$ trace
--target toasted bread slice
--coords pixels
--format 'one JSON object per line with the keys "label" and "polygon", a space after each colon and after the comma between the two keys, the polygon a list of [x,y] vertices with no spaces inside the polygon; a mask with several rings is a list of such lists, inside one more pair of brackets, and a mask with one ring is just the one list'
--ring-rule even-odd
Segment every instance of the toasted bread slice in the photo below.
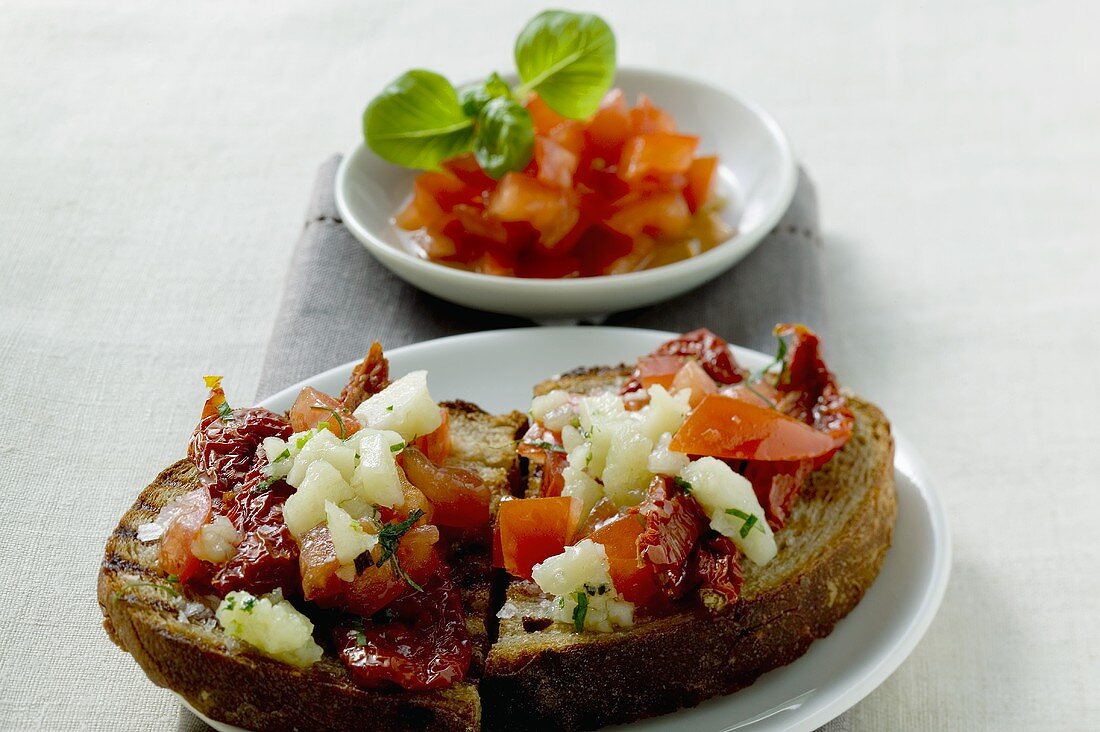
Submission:
{"label": "toasted bread slice", "polygon": [[[745,559],[742,595],[729,614],[715,617],[704,611],[687,611],[654,619],[639,618],[635,627],[612,633],[575,633],[565,626],[531,622],[539,614],[539,588],[531,582],[512,582],[507,591],[507,617],[500,622],[498,639],[492,647],[481,687],[485,729],[591,729],[665,713],[747,686],[765,672],[798,659],[815,639],[829,634],[837,622],[853,609],[876,577],[890,545],[896,514],[892,440],[889,423],[877,407],[854,397],[850,402],[856,417],[852,440],[826,465],[814,473],[797,500],[785,527],[777,533],[778,555],[762,568]],[[559,388],[583,394],[618,384],[631,373],[628,367],[578,370],[536,386],[536,394]]]}
{"label": "toasted bread slice", "polygon": [[[97,586],[106,630],[114,642],[131,654],[153,681],[182,695],[192,706],[212,718],[252,730],[299,729],[322,730],[362,729],[365,724],[377,730],[479,730],[481,710],[476,682],[482,670],[488,641],[487,621],[492,617],[488,568],[490,561],[488,541],[478,537],[454,542],[449,552],[466,560],[454,564],[475,649],[469,680],[444,690],[418,693],[361,689],[352,683],[342,662],[330,652],[309,669],[300,669],[262,656],[225,634],[212,617],[218,598],[193,596],[182,587],[167,585],[158,565],[158,546],[137,541],[137,526],[152,521],[166,503],[198,486],[193,465],[185,459],[167,468],[144,490],[109,538]],[[510,446],[527,421],[521,413],[492,416],[467,403],[449,403],[454,450],[451,462],[478,471],[498,499],[518,484],[518,462]]]}

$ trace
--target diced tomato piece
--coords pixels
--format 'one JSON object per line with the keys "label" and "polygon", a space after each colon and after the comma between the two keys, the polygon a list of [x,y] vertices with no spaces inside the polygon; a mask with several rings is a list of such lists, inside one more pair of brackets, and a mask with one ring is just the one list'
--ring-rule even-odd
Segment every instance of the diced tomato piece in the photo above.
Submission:
{"label": "diced tomato piece", "polygon": [[341,565],[336,556],[331,537],[327,524],[320,524],[307,532],[300,540],[299,566],[302,582],[303,597],[307,600],[336,597],[344,588],[345,584],[336,574]]}
{"label": "diced tomato piece", "polygon": [[655,596],[658,591],[652,565],[642,560],[638,550],[638,540],[645,529],[645,519],[636,513],[627,513],[617,519],[610,521],[594,531],[589,537],[593,541],[603,545],[607,554],[612,580],[617,591],[628,601],[643,605]]}
{"label": "diced tomato piece", "polygon": [[293,431],[299,432],[311,429],[323,422],[327,425],[328,430],[342,439],[349,437],[360,429],[358,421],[342,405],[338,400],[311,387],[305,387],[300,393],[288,414]]}
{"label": "diced tomato piece", "polygon": [[574,256],[568,254],[559,256],[535,254],[526,256],[521,256],[517,264],[516,274],[520,277],[550,279],[559,279],[580,276],[581,270],[580,260]]}
{"label": "diced tomato piece", "polygon": [[161,539],[159,550],[160,567],[165,573],[176,575],[181,582],[185,582],[200,571],[202,562],[193,555],[191,547],[203,525],[209,521],[211,515],[212,501],[209,490],[201,486],[175,499],[163,509],[160,520],[167,524]]}
{"label": "diced tomato piece", "polygon": [[691,413],[671,441],[670,448],[674,451],[689,454],[740,460],[791,461],[814,458],[836,450],[833,440],[827,435],[802,422],[777,411],[718,394],[711,394]]}
{"label": "diced tomato piece", "polygon": [[589,122],[585,131],[586,136],[593,155],[602,158],[607,164],[613,164],[618,161],[624,144],[631,134],[631,121],[628,107],[622,91],[618,89],[612,89],[603,100],[598,110]]}
{"label": "diced tomato piece", "polygon": [[573,177],[578,165],[578,159],[577,155],[551,139],[539,136],[535,139],[534,158],[537,168],[537,180],[549,186],[554,186],[567,189],[573,186]]}
{"label": "diced tomato piece", "polygon": [[576,541],[589,536],[605,523],[617,517],[619,513],[618,507],[609,499],[605,497],[598,500],[593,507],[584,523],[575,531],[574,540]]}
{"label": "diced tomato piece", "polygon": [[418,523],[426,524],[432,523],[434,518],[434,506],[427,498],[424,493],[411,483],[402,468],[398,472],[404,499],[402,505],[394,507],[379,506],[379,517],[384,522],[395,520],[402,520],[406,518],[415,510],[419,510],[424,514]]}
{"label": "diced tomato piece", "polygon": [[751,384],[743,382],[721,388],[720,393],[726,396],[763,407],[771,407],[779,402],[782,396],[773,385],[762,381]]}
{"label": "diced tomato piece", "polygon": [[630,110],[631,129],[632,135],[639,135],[653,133],[670,133],[675,132],[676,126],[672,117],[663,109],[653,104],[647,95],[639,94],[637,106]]}
{"label": "diced tomato piece", "polygon": [[683,389],[691,389],[689,405],[693,408],[699,405],[708,394],[716,393],[718,389],[714,381],[696,360],[687,360],[676,374],[671,383],[671,390],[675,391]]}
{"label": "diced tomato piece", "polygon": [[565,236],[579,220],[579,212],[563,192],[544,185],[532,177],[517,173],[507,173],[491,196],[488,211],[490,215],[501,221],[528,221],[540,234],[540,242],[547,246],[551,246]]}
{"label": "diced tomato piece", "polygon": [[447,171],[430,171],[418,175],[413,188],[418,187],[422,189],[435,200],[444,213],[450,213],[455,206],[462,203],[473,204],[481,201],[481,191],[475,186],[468,185],[455,175]]}
{"label": "diced tomato piece", "polygon": [[469,187],[480,190],[491,190],[496,186],[496,181],[485,173],[477,162],[473,153],[465,153],[442,163],[442,167],[452,174]]}
{"label": "diced tomato piece", "polygon": [[508,232],[502,223],[489,217],[485,210],[468,204],[460,204],[455,206],[452,212],[455,218],[462,226],[466,233],[483,238],[496,243],[504,244],[508,242],[509,238]]}
{"label": "diced tomato piece", "polygon": [[539,494],[543,497],[553,497],[560,496],[565,484],[563,472],[568,465],[567,455],[563,452],[551,451],[546,454],[546,460],[542,468],[542,475]]}
{"label": "diced tomato piece", "polygon": [[487,249],[478,261],[476,269],[480,273],[498,276],[515,276],[518,258],[513,254],[509,252],[491,249]]}
{"label": "diced tomato piece", "polygon": [[659,384],[667,389],[671,387],[676,376],[682,369],[686,359],[681,356],[658,355],[642,357],[638,361],[635,377],[644,389],[655,384]]}
{"label": "diced tomato piece", "polygon": [[731,384],[743,381],[747,372],[740,368],[733,357],[727,342],[706,328],[700,328],[663,343],[654,351],[654,355],[677,355],[690,356],[698,359],[706,372],[719,384]]}
{"label": "diced tomato piece", "polygon": [[525,106],[531,117],[537,134],[546,135],[555,127],[567,119],[554,111],[536,94],[532,94],[526,101]]}
{"label": "diced tomato piece", "polygon": [[548,429],[536,421],[531,423],[527,431],[521,439],[517,446],[517,451],[519,455],[537,463],[545,462],[547,452],[553,450],[564,452],[560,432]]}
{"label": "diced tomato piece", "polygon": [[574,251],[581,263],[583,277],[605,274],[614,262],[629,254],[634,249],[634,242],[631,237],[603,226],[591,226],[581,238]]}
{"label": "diced tomato piece", "polygon": [[546,134],[548,138],[574,154],[579,159],[585,147],[585,128],[582,122],[575,120],[565,120],[557,125]]}
{"label": "diced tomato piece", "polygon": [[686,173],[690,168],[700,138],[694,136],[666,133],[652,133],[631,137],[624,145],[618,168],[619,176],[628,181],[637,181],[649,174],[663,174]]}
{"label": "diced tomato piece", "polygon": [[407,204],[395,217],[396,224],[406,230],[412,231],[439,223],[446,215],[434,198],[423,186],[419,186],[414,183],[412,196]]}
{"label": "diced tomato piece", "polygon": [[696,157],[692,162],[687,173],[687,183],[683,193],[690,210],[693,214],[707,203],[713,191],[718,162],[717,156]]}
{"label": "diced tomato piece", "polygon": [[[442,235],[448,240],[453,251],[449,258],[450,260],[468,264],[475,261],[481,257],[489,245],[494,244],[491,240],[468,231],[456,218],[450,217],[442,229]],[[430,228],[428,231],[434,236],[436,230]]]}
{"label": "diced tomato piece", "polygon": [[639,237],[643,234],[660,238],[671,238],[683,235],[691,223],[691,213],[682,195],[678,192],[670,192],[644,197],[625,206],[608,218],[606,223],[610,228],[632,237]]}
{"label": "diced tomato piece", "polygon": [[[374,563],[360,572],[352,582],[346,583],[341,593],[331,602],[322,602],[318,604],[334,605],[353,613],[367,617],[384,608],[409,589],[409,584],[394,568],[391,560],[378,567],[377,561],[381,558],[382,549],[376,546],[372,553]],[[394,556],[401,570],[414,582],[421,586],[427,584],[439,571],[441,562],[437,546],[440,535],[437,527],[429,525],[413,527],[400,540]]]}
{"label": "diced tomato piece", "polygon": [[440,425],[432,432],[415,438],[411,443],[432,462],[439,465],[451,454],[453,447],[453,441],[451,436],[449,410],[445,407],[439,407],[442,420]]}
{"label": "diced tomato piece", "polygon": [[481,477],[470,471],[456,466],[437,466],[415,447],[409,446],[399,455],[407,478],[434,506],[433,522],[438,525],[459,528],[477,528],[487,525],[489,521],[490,492]]}
{"label": "diced tomato piece", "polygon": [[514,576],[530,579],[532,567],[550,557],[561,553],[569,542],[579,522],[580,502],[571,497],[550,497],[509,500],[501,503],[498,512],[502,558],[504,566]]}

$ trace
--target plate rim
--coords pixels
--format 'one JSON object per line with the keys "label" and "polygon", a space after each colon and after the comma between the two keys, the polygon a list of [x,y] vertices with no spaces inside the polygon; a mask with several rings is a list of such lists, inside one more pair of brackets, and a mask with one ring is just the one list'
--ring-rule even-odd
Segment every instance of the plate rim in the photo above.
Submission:
{"label": "plate rim", "polygon": [[[932,527],[934,558],[930,579],[922,592],[920,605],[913,612],[913,620],[893,645],[857,679],[817,710],[792,720],[783,729],[787,732],[812,732],[852,708],[891,676],[910,655],[929,629],[942,603],[951,574],[953,551],[950,525],[946,510],[929,474],[925,462],[907,436],[891,420],[891,432],[895,442],[894,470],[908,479],[924,502]],[[536,332],[549,335],[576,332],[577,326],[537,326],[474,332],[415,342],[387,350],[389,356],[415,357],[419,351],[442,347],[455,342],[507,339],[511,334]],[[356,359],[325,370],[280,390],[257,402],[257,406],[272,408],[273,404],[291,401],[302,388],[327,377],[349,372],[362,359]],[[673,332],[651,329],[608,326],[583,326],[583,330],[593,333],[626,332],[665,339],[679,335]],[[220,732],[248,732],[241,728],[209,718],[199,712],[181,695],[175,694],[190,711]],[[750,358],[769,358],[765,353],[730,343],[735,355],[752,354]],[[735,722],[726,731],[746,728],[775,712],[765,712],[763,716]],[[673,718],[678,711],[660,717]],[[797,664],[803,656],[787,665]]]}

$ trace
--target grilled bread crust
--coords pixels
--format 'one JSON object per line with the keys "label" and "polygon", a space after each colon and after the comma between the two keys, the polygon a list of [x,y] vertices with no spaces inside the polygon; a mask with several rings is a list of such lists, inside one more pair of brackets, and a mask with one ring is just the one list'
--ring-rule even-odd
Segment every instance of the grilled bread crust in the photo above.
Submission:
{"label": "grilled bread crust", "polygon": [[[492,620],[488,537],[468,537],[451,543],[451,558],[463,558],[454,578],[462,590],[468,625],[475,648],[470,680],[439,691],[415,692],[362,689],[352,683],[342,662],[330,651],[310,668],[300,669],[253,652],[220,630],[212,616],[219,598],[195,596],[182,587],[167,585],[158,565],[157,546],[137,541],[137,526],[152,521],[166,503],[198,486],[194,465],[185,459],[164,470],[140,495],[108,540],[98,583],[98,596],[107,633],[116,644],[131,654],[154,683],[179,693],[195,708],[211,718],[253,730],[345,730],[369,728],[381,730],[479,730],[481,710],[475,677],[482,672],[489,639],[486,621]],[[450,462],[479,472],[493,491],[494,499],[514,491],[520,478],[512,442],[527,424],[522,413],[493,416],[466,402],[448,403],[454,447]]]}
{"label": "grilled bread crust", "polygon": [[[855,607],[877,576],[890,545],[897,509],[893,475],[893,442],[888,421],[878,408],[853,396],[850,402],[856,418],[852,440],[825,466],[814,473],[797,500],[787,523],[776,535],[779,555],[763,568],[743,561],[745,580],[742,595],[729,614],[716,617],[702,611],[688,611],[654,619],[638,618],[635,627],[612,633],[575,633],[559,624],[537,631],[542,624],[524,623],[524,616],[539,616],[540,594],[532,582],[513,582],[506,594],[513,616],[501,621],[498,640],[492,646],[481,688],[485,730],[539,729],[586,730],[666,713],[748,686],[765,672],[794,661]],[[557,387],[584,394],[622,382],[630,368],[580,370],[536,387],[537,394]]]}

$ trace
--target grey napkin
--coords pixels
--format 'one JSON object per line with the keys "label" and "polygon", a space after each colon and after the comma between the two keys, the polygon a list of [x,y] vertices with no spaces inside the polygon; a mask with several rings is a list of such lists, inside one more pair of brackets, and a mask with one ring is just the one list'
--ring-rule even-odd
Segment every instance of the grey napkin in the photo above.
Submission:
{"label": "grey napkin", "polygon": [[[341,157],[335,156],[321,166],[303,231],[295,250],[283,298],[263,367],[257,396],[263,397],[334,366],[361,357],[375,338],[390,349],[410,343],[467,332],[534,325],[525,319],[476,311],[438,299],[405,283],[378,263],[342,225],[334,200],[334,176]],[[822,285],[821,243],[813,185],[802,172],[792,204],[773,231],[737,266],[699,289],[678,298],[646,308],[611,315],[604,324],[684,332],[704,325],[733,343],[771,352],[775,343],[771,331],[776,322],[804,322],[820,332],[825,330]]]}
{"label": "grey napkin", "polygon": [[[295,250],[277,320],[266,353],[258,391],[261,398],[337,365],[360,358],[376,338],[388,349],[428,339],[476,331],[534,325],[530,320],[476,311],[447,302],[413,288],[379,265],[342,225],[334,200],[334,176],[341,157],[335,155],[321,166],[302,233]],[[802,171],[792,205],[764,241],[737,266],[694,292],[654,306],[611,315],[603,324],[684,332],[704,325],[733,343],[770,352],[774,345],[772,329],[777,322],[804,322],[819,332],[825,331],[822,282],[821,242],[814,187]],[[197,732],[208,728],[181,706],[179,732]],[[819,732],[849,732],[852,723],[848,714],[825,725]]]}

